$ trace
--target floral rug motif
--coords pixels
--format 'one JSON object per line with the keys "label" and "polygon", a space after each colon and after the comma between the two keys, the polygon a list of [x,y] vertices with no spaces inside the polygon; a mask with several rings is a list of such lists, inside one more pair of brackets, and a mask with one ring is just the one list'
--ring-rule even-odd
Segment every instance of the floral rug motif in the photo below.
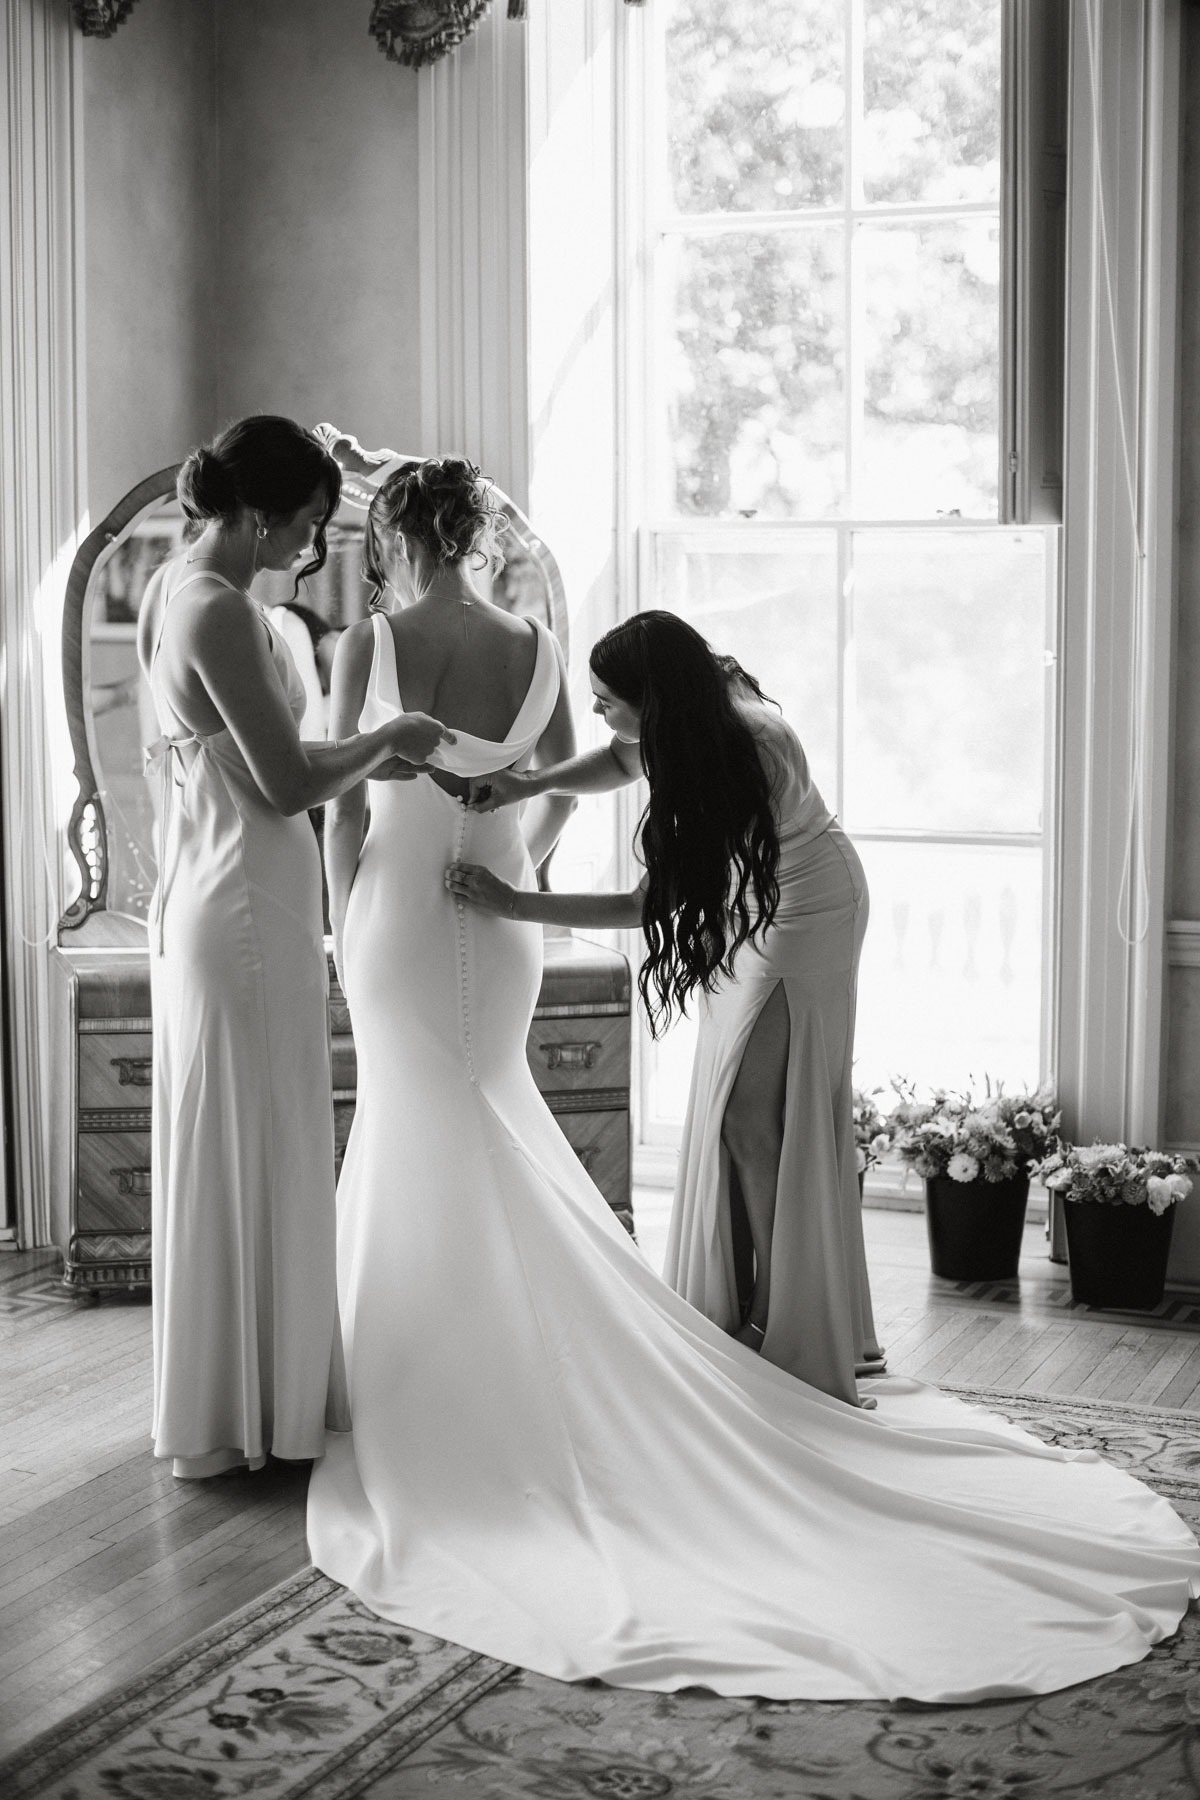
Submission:
{"label": "floral rug motif", "polygon": [[[8,1800],[234,1800],[246,1795],[309,1800],[609,1800],[1042,1800],[1042,1796],[1098,1796],[1102,1800],[1200,1800],[1200,1611],[1194,1609],[1176,1636],[1133,1667],[1050,1696],[953,1707],[887,1702],[773,1702],[723,1699],[701,1691],[659,1695],[548,1680],[381,1621],[324,1577],[310,1571],[294,1578],[112,1696],[45,1735],[0,1770],[0,1793]],[[965,1398],[986,1404],[1050,1442],[1094,1448],[1168,1496],[1194,1529],[1200,1528],[1200,1433],[1188,1415],[1107,1403],[957,1389]]]}

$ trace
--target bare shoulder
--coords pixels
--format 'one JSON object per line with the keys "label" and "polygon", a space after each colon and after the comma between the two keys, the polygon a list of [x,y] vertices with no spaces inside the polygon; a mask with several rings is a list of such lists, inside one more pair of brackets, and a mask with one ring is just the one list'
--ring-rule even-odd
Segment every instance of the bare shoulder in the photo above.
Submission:
{"label": "bare shoulder", "polygon": [[151,577],[143,595],[138,617],[137,630],[137,645],[139,661],[143,670],[148,673],[152,662],[162,607],[165,565],[157,569]]}
{"label": "bare shoulder", "polygon": [[353,623],[340,634],[334,653],[334,666],[350,674],[369,668],[374,655],[374,629],[372,616]]}
{"label": "bare shoulder", "polygon": [[173,601],[168,616],[175,616],[180,635],[200,653],[217,651],[243,653],[249,646],[265,643],[263,622],[254,605],[241,593],[220,582],[201,579],[190,584],[186,592]]}

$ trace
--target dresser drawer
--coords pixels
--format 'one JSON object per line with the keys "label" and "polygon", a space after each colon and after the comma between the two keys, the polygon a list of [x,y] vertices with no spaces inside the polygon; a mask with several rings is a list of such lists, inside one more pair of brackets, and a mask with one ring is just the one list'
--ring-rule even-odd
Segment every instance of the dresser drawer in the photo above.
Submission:
{"label": "dresser drawer", "polygon": [[150,1034],[113,1032],[100,1034],[81,1033],[78,1040],[78,1104],[83,1111],[97,1109],[145,1109],[151,1105],[152,1061],[152,1039]]}
{"label": "dresser drawer", "polygon": [[355,1091],[357,1084],[357,1068],[356,1051],[352,1035],[335,1032],[331,1038],[332,1084],[334,1091]]}
{"label": "dresser drawer", "polygon": [[80,1132],[78,1139],[77,1189],[75,1230],[80,1233],[144,1231],[150,1228],[151,1208],[150,1173],[151,1140],[149,1132]]}
{"label": "dresser drawer", "polygon": [[633,1224],[630,1200],[630,1119],[627,1111],[575,1112],[556,1114],[556,1120],[587,1173],[626,1227],[632,1232]]}
{"label": "dresser drawer", "polygon": [[628,1016],[583,1016],[571,1018],[534,1018],[527,1042],[527,1057],[537,1085],[545,1093],[585,1090],[617,1090],[628,1093],[630,1077],[630,1021]]}

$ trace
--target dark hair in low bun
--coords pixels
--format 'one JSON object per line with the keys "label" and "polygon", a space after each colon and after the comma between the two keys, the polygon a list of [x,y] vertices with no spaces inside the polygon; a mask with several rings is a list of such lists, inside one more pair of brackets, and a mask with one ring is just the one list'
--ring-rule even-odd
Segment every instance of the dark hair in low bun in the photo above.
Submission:
{"label": "dark hair in low bun", "polygon": [[463,458],[449,456],[403,462],[386,478],[371,503],[364,540],[363,575],[373,589],[370,605],[378,607],[387,584],[379,535],[400,531],[424,545],[442,568],[473,557],[478,567],[497,566],[502,559],[499,543],[509,524],[495,487],[476,465]]}
{"label": "dark hair in low bun", "polygon": [[215,517],[229,518],[237,511],[238,499],[230,474],[221,461],[208,446],[201,446],[191,452],[181,469],[177,481],[177,494],[186,517],[199,525]]}
{"label": "dark hair in low bun", "polygon": [[214,520],[231,521],[242,506],[260,512],[269,522],[293,516],[320,487],[325,492],[326,508],[314,541],[313,558],[298,572],[297,583],[323,566],[327,555],[326,528],[339,502],[342,470],[317,437],[290,418],[274,415],[255,415],[235,422],[208,444],[192,449],[177,475],[177,496],[186,520],[200,528]]}

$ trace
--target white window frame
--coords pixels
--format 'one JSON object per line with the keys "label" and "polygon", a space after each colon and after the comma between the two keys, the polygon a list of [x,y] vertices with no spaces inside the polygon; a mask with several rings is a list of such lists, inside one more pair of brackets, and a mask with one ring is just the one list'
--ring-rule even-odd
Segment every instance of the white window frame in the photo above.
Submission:
{"label": "white window frame", "polygon": [[[1053,880],[1059,941],[1053,1060],[1070,1132],[1151,1141],[1161,1133],[1166,888],[1174,567],[1176,303],[1181,71],[1180,0],[1146,0],[1137,7],[1071,0],[1072,110],[1069,153],[1064,573],[1060,599],[1057,828]],[[641,337],[635,306],[611,304],[638,252],[619,198],[638,173],[629,38],[643,27],[642,9],[612,0],[528,0],[529,113],[550,131],[571,108],[586,115],[592,131],[558,147],[555,196],[526,188],[529,263],[524,273],[525,333],[508,332],[513,362],[495,376],[524,420],[534,518],[555,551],[574,534],[586,580],[571,584],[576,681],[590,639],[634,605],[640,546],[626,499],[644,477],[644,450],[626,427],[628,403],[615,378],[625,336]],[[608,208],[589,239],[596,258],[611,257],[606,289],[581,302],[577,320],[594,354],[587,380],[602,416],[617,415],[610,486],[596,476],[594,520],[582,524],[552,477],[562,449],[546,423],[564,415],[558,399],[569,360],[541,369],[533,404],[524,353],[541,342],[528,267],[538,268],[538,246],[580,241],[580,197],[604,191]],[[1089,21],[1100,29],[1100,138],[1106,159],[1109,261],[1122,272],[1115,334],[1126,378],[1123,409],[1134,422],[1134,464],[1146,561],[1143,580],[1130,583],[1130,535],[1113,509],[1117,406],[1112,354],[1097,337],[1104,291],[1086,41]],[[422,242],[477,205],[446,141],[422,136]],[[495,263],[508,270],[506,248],[479,231],[448,276],[477,308],[495,288]],[[1116,925],[1116,900],[1130,837],[1144,872],[1147,931],[1136,944],[1125,944]],[[494,135],[478,152],[510,158],[526,127],[489,109]],[[436,303],[443,313],[461,303],[439,274]],[[626,835],[635,809],[625,794],[618,831]],[[442,438],[435,409],[428,410],[427,432]],[[1177,1244],[1192,1231],[1180,1220]],[[584,422],[577,393],[572,417]],[[1136,671],[1128,650],[1137,635]]]}
{"label": "white window frame", "polygon": [[[658,403],[651,354],[654,332],[644,323],[658,239],[672,232],[763,231],[841,220],[847,251],[843,318],[850,375],[846,382],[846,493],[851,495],[856,429],[859,418],[852,347],[853,313],[861,292],[850,274],[856,228],[863,222],[998,215],[1002,203],[868,206],[862,199],[856,140],[847,109],[844,199],[840,207],[812,207],[775,213],[681,214],[656,201],[646,163],[653,157],[662,169],[662,40],[650,27],[648,6],[626,19],[622,69],[627,99],[626,136],[639,147],[637,164],[626,174],[639,182],[621,195],[623,275],[617,285],[628,306],[624,415],[644,422],[626,462],[621,506],[637,549],[621,586],[623,616],[654,599],[656,540],[669,536],[715,547],[758,543],[811,533],[836,534],[839,667],[837,775],[834,794],[826,796],[835,812],[843,812],[844,725],[849,674],[847,577],[853,534],[871,532],[1012,532],[1018,509],[1010,455],[1019,444],[1025,508],[1041,516],[1017,528],[1046,538],[1045,704],[1046,746],[1043,830],[1036,833],[964,833],[920,830],[854,831],[863,843],[884,839],[929,845],[975,843],[1041,848],[1043,867],[1043,943],[1039,1053],[1043,1078],[1053,1069],[1058,984],[1055,871],[1057,688],[1054,673],[1059,605],[1059,532],[1052,523],[1053,509],[1028,478],[1039,422],[1016,404],[1029,354],[1023,338],[1021,358],[1004,358],[1005,376],[999,434],[1000,480],[996,513],[955,519],[939,515],[890,519],[845,514],[808,520],[701,518],[666,513],[653,446]],[[649,1111],[650,1055],[645,1032],[635,1034],[635,1172],[638,1182],[655,1186],[672,1180],[678,1135],[654,1124]],[[1027,25],[1023,7],[1006,0],[1005,51],[1011,62],[1027,49],[1026,37],[1013,24]],[[631,839],[636,812],[627,804],[620,828],[620,880],[632,876]],[[855,39],[862,34],[862,0],[847,8],[847,70],[853,72]],[[636,960],[640,941],[629,933],[625,951]],[[1010,153],[1016,133],[1004,131],[1005,151]],[[649,510],[638,506],[638,495],[653,495]],[[638,118],[654,121],[646,133],[635,128]],[[1031,485],[1041,505],[1029,507]]]}

